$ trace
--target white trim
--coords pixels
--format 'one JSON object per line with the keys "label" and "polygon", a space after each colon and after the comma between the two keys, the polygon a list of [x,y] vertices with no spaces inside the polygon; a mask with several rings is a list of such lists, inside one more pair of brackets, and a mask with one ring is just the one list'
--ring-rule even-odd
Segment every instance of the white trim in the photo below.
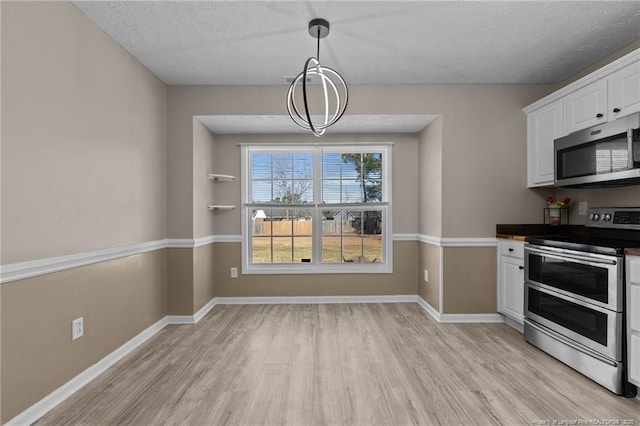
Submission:
{"label": "white trim", "polygon": [[528,114],[548,104],[558,100],[571,93],[579,89],[605,77],[639,60],[640,60],[640,49],[636,49],[628,54],[604,66],[582,78],[576,81],[525,107],[523,111]]}
{"label": "white trim", "polygon": [[6,424],[6,426],[31,424],[35,422],[81,388],[90,382],[142,344],[154,335],[168,324],[167,318],[165,317],[147,328],[118,348],[100,360],[33,405],[10,420]]}
{"label": "white trim", "polygon": [[422,234],[418,234],[418,241],[424,243],[437,246],[440,247],[441,245],[441,238],[439,237]]}
{"label": "white trim", "polygon": [[167,242],[167,248],[194,248],[195,242],[195,240],[191,239],[168,239]]}
{"label": "white trim", "polygon": [[201,237],[193,239],[193,247],[195,248],[211,244],[216,242],[217,236],[213,235],[209,236]]}
{"label": "white trim", "polygon": [[197,324],[212,308],[218,304],[217,300],[218,299],[214,297],[193,315],[193,319],[195,324]]}
{"label": "white trim", "polygon": [[[0,283],[6,283],[97,263],[166,248],[195,248],[214,243],[242,242],[242,235],[214,235],[192,239],[165,239],[75,254],[48,258],[4,265],[0,267]],[[482,247],[497,246],[497,238],[443,238],[420,234],[406,233],[392,234],[392,241],[417,241],[441,247]],[[368,264],[366,269],[360,270],[353,269],[348,271],[338,268],[330,270],[326,269],[309,271],[309,273],[344,273],[348,272],[361,273],[381,272],[386,273],[393,272],[388,264],[384,271],[372,270]],[[282,273],[276,270],[272,273]],[[264,270],[259,273],[269,273]]]}
{"label": "white trim", "polygon": [[239,233],[238,235],[218,235],[214,236],[214,241],[212,242],[242,242],[242,237]]}
{"label": "white trim", "polygon": [[103,249],[70,255],[61,256],[4,265],[1,267],[0,282],[5,283],[46,274],[79,267],[111,260],[165,248],[169,245],[167,239],[160,240],[147,242],[118,247]]}
{"label": "white trim", "polygon": [[504,317],[499,314],[443,314],[439,312],[421,297],[417,294],[416,298],[416,302],[431,316],[440,323],[504,323]]}
{"label": "white trim", "polygon": [[503,315],[497,314],[441,314],[441,322],[444,323],[504,323]]}
{"label": "white trim", "polygon": [[220,304],[217,298],[214,297],[206,304],[199,310],[193,315],[170,315],[166,316],[168,324],[179,325],[194,325],[198,323],[212,308],[218,304]]}
{"label": "white trim", "polygon": [[[325,147],[331,146],[346,147],[353,146],[357,147],[364,146],[394,146],[394,142],[357,142],[345,142],[315,143],[301,142],[294,144],[297,146],[301,146],[306,148]],[[278,148],[281,150],[288,150],[292,145],[289,143],[284,142],[276,143],[269,142],[268,145],[264,144],[248,143],[238,143],[237,146],[243,148],[265,148],[265,146]]]}
{"label": "white trim", "polygon": [[[392,195],[393,157],[392,144],[380,143],[364,143],[357,145],[352,144],[320,143],[306,144],[241,144],[241,198],[242,202],[241,225],[242,244],[241,261],[241,274],[315,274],[360,273],[384,274],[393,273],[393,212]],[[313,212],[312,256],[304,262],[288,263],[252,263],[251,225],[250,209],[272,208],[304,207]],[[341,262],[336,264],[322,263],[321,224],[320,215],[323,209],[338,209],[347,207],[362,210],[371,210],[380,211],[382,215],[382,249],[380,263]],[[262,202],[253,202],[251,193],[252,179],[247,178],[251,171],[253,153],[277,153],[305,152],[313,158],[313,203],[303,204],[266,204]],[[321,197],[321,161],[325,153],[346,153],[344,152],[382,153],[381,165],[382,175],[381,203],[324,203]]]}
{"label": "white trim", "polygon": [[491,237],[483,237],[479,238],[475,237],[466,238],[452,237],[439,237],[422,234],[417,234],[417,240],[420,242],[441,247],[490,247],[497,246],[498,242],[497,238]]}
{"label": "white trim", "polygon": [[195,248],[218,242],[241,242],[241,235],[214,235],[193,239],[166,239],[134,244],[69,255],[53,257],[10,264],[0,266],[0,283],[6,283],[88,265],[107,261],[166,248]]}
{"label": "white trim", "polygon": [[438,322],[441,322],[441,314],[433,307],[420,296],[416,296],[418,305],[419,305],[432,317]]}
{"label": "white trim", "polygon": [[416,233],[396,233],[392,235],[393,241],[418,241],[418,234]]}
{"label": "white trim", "polygon": [[439,269],[438,273],[439,279],[439,291],[438,295],[439,299],[439,314],[443,314],[444,296],[444,248],[440,246],[439,251],[438,267]]}
{"label": "white trim", "polygon": [[440,243],[442,247],[490,247],[497,246],[497,238],[441,238]]}
{"label": "white trim", "polygon": [[281,297],[216,297],[216,305],[255,304],[331,304],[354,303],[409,303],[416,302],[416,295],[373,295],[369,296],[303,296]]}

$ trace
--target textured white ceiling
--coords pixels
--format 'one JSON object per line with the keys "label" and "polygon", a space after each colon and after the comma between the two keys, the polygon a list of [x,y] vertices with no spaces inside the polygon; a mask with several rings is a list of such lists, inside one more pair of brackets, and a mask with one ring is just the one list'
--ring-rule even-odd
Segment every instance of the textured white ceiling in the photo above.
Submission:
{"label": "textured white ceiling", "polygon": [[310,19],[320,17],[331,21],[331,34],[321,41],[320,58],[322,63],[339,71],[349,84],[454,83],[551,83],[559,81],[640,38],[640,1],[505,1],[501,2],[415,1],[306,1],[117,2],[75,1],[77,7],[167,84],[285,84],[285,78],[299,73],[307,57],[315,55],[315,40],[308,35],[307,24]]}
{"label": "textured white ceiling", "polygon": [[[276,115],[250,116],[242,115],[228,116],[217,115],[219,116],[195,116],[215,134],[308,134],[309,132],[294,124],[289,116]],[[420,131],[438,117],[437,115],[344,115],[336,124],[331,127],[331,134],[348,133],[416,133]],[[319,117],[311,117],[316,121],[320,122]]]}

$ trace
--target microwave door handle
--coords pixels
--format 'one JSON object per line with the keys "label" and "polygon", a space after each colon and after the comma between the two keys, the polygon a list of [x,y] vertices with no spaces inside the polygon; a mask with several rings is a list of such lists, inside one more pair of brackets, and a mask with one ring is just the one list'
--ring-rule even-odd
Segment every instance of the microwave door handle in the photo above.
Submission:
{"label": "microwave door handle", "polygon": [[578,261],[583,263],[597,266],[598,265],[615,265],[618,263],[614,260],[609,260],[584,256],[575,255],[566,253],[555,253],[530,247],[525,249],[530,252],[543,255],[552,258],[560,260],[571,260]]}
{"label": "microwave door handle", "polygon": [[634,167],[634,162],[633,141],[633,129],[628,129],[627,131],[628,153],[628,169],[633,169]]}

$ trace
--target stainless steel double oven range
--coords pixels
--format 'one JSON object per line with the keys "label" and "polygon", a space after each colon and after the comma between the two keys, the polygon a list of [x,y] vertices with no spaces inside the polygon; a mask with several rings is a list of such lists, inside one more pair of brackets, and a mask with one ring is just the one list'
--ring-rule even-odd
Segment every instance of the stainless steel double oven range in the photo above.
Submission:
{"label": "stainless steel double oven range", "polygon": [[524,332],[526,340],[619,395],[635,396],[637,388],[627,382],[626,375],[625,275],[624,248],[640,247],[640,208],[599,208],[589,210],[586,226],[587,232],[580,236],[565,236],[547,238],[527,237],[525,247],[525,319]]}

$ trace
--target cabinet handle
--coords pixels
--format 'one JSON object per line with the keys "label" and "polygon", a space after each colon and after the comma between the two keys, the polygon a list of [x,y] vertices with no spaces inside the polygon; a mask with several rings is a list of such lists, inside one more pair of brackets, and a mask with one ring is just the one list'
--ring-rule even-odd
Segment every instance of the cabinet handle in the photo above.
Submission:
{"label": "cabinet handle", "polygon": [[519,270],[523,270],[524,268],[524,266],[519,266],[519,268],[518,266]]}
{"label": "cabinet handle", "polygon": [[617,113],[621,111],[620,110],[619,108],[614,108],[613,111],[613,113]]}
{"label": "cabinet handle", "polygon": [[595,116],[598,118],[602,118],[603,116],[603,114],[601,113],[599,113]]}
{"label": "cabinet handle", "polygon": [[513,252],[515,250],[513,248],[509,248],[508,250],[509,252]]}

